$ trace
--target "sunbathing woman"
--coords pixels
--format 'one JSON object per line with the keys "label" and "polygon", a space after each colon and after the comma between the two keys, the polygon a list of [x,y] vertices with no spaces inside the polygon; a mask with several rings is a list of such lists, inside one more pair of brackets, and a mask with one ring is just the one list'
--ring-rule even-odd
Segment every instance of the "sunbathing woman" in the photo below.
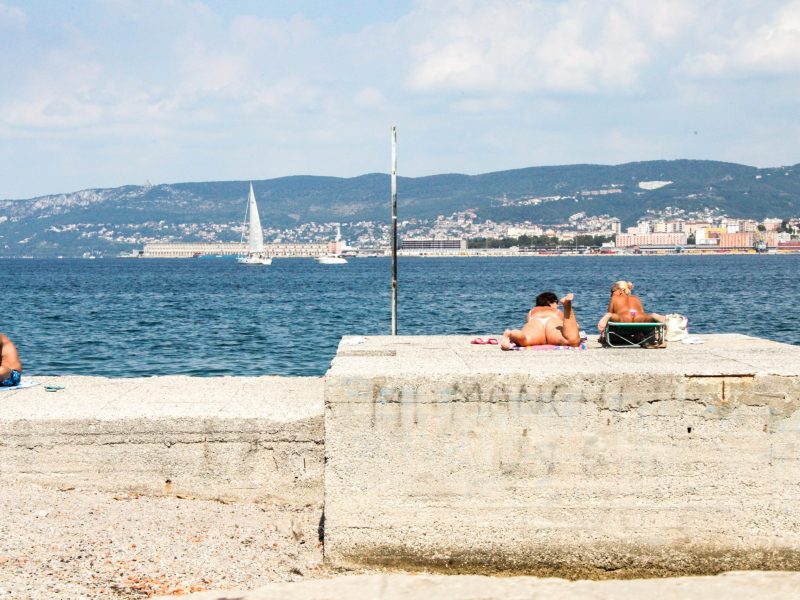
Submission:
{"label": "sunbathing woman", "polygon": [[639,298],[631,293],[633,288],[633,282],[617,281],[612,285],[610,302],[606,313],[598,323],[598,329],[602,333],[605,329],[608,322],[632,323],[665,322],[665,317],[655,313],[646,313]]}
{"label": "sunbathing woman", "polygon": [[521,330],[505,330],[500,346],[504,350],[510,350],[517,346],[533,346],[550,344],[555,345],[580,346],[581,341],[579,327],[572,308],[573,294],[569,294],[560,300],[563,307],[563,313],[558,310],[559,301],[553,292],[544,292],[536,297],[536,304],[528,313],[527,321]]}

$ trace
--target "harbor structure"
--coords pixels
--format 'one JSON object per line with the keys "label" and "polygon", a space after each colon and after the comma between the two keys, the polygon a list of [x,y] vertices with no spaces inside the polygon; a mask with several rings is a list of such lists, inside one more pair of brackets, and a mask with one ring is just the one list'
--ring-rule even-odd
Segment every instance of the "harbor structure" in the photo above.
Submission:
{"label": "harbor structure", "polygon": [[800,413],[800,347],[741,335],[694,335],[697,345],[673,344],[662,350],[601,349],[593,340],[583,352],[500,352],[492,345],[471,345],[467,336],[345,338],[325,379],[325,560],[333,566],[519,573],[575,579],[703,574],[742,569],[791,570],[800,568],[800,502],[794,493],[800,456],[796,442]]}
{"label": "harbor structure", "polygon": [[400,255],[447,255],[458,254],[463,255],[467,253],[467,240],[463,238],[433,239],[427,239],[423,238],[411,239],[402,239],[400,250]]}
{"label": "harbor structure", "polygon": [[592,340],[582,352],[501,352],[496,346],[471,344],[468,336],[345,337],[325,378],[294,377],[206,378],[180,376],[120,379],[81,376],[36,378],[45,385],[4,392],[4,416],[0,420],[2,480],[70,489],[75,487],[121,493],[324,507],[324,559],[335,567],[369,566],[492,573],[513,572],[573,578],[594,578],[704,574],[730,570],[800,570],[800,503],[795,493],[800,453],[796,440],[800,422],[800,348],[740,334],[694,336],[700,345],[671,344],[664,350],[602,349]]}
{"label": "harbor structure", "polygon": [[656,233],[634,234],[628,233],[626,234],[618,234],[616,237],[616,245],[623,248],[627,247],[653,245],[658,246],[679,246],[686,245],[688,236],[684,233]]}
{"label": "harbor structure", "polygon": [[[234,256],[239,255],[247,251],[247,243],[150,243],[145,245],[142,258],[189,258],[203,256]],[[269,256],[283,258],[313,258],[326,255],[328,251],[328,244],[324,243],[264,243],[264,253]]]}

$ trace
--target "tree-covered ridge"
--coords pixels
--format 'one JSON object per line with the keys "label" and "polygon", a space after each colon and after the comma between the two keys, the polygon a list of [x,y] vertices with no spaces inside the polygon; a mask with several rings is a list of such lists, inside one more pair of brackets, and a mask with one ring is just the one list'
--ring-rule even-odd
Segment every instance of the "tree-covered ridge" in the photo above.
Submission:
{"label": "tree-covered ridge", "polygon": [[[639,162],[619,165],[576,165],[533,167],[474,175],[454,174],[397,178],[400,220],[430,220],[471,208],[480,220],[515,223],[526,221],[543,225],[563,223],[576,212],[617,217],[628,226],[649,212],[663,211],[668,207],[690,213],[709,209],[735,217],[762,219],[766,217],[792,217],[800,215],[800,166],[765,168],[713,161],[675,160]],[[68,253],[105,241],[87,239],[87,229],[102,227],[119,233],[118,251],[133,247],[136,239],[203,240],[203,228],[217,228],[216,240],[229,241],[239,238],[236,226],[244,216],[248,181],[196,182],[86,190],[25,200],[0,200],[0,255],[20,255],[20,245],[34,255]],[[252,181],[265,228],[293,228],[305,223],[389,222],[390,175],[373,173],[351,178],[298,176]],[[656,189],[642,189],[641,182],[672,182]]]}

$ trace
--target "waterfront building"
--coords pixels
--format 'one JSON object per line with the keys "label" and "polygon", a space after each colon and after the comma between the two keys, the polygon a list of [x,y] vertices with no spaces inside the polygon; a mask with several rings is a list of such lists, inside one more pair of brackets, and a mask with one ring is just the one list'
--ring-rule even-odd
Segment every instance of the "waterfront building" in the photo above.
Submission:
{"label": "waterfront building", "polygon": [[646,221],[641,221],[634,227],[627,227],[627,235],[646,235],[651,233],[650,223]]}
{"label": "waterfront building", "polygon": [[744,219],[739,221],[739,227],[740,231],[745,232],[753,232],[757,231],[758,223],[754,220],[750,220]]}
{"label": "waterfront building", "polygon": [[684,221],[683,232],[689,235],[695,234],[700,229],[711,227],[711,223],[707,221]]}
{"label": "waterfront building", "polygon": [[703,228],[700,228],[695,231],[695,245],[718,245],[720,236],[728,233],[727,228],[723,227],[707,227]]}
{"label": "waterfront building", "polygon": [[618,234],[615,241],[618,247],[649,246],[684,246],[687,242],[687,237],[685,233],[650,233],[646,234]]}
{"label": "waterfront building", "polygon": [[718,246],[721,248],[727,248],[731,249],[738,248],[753,248],[755,243],[755,239],[752,232],[730,232],[720,234],[718,240]]}
{"label": "waterfront building", "polygon": [[403,254],[409,255],[422,254],[465,254],[467,250],[467,240],[464,238],[450,238],[446,239],[402,239],[399,250]]}
{"label": "waterfront building", "polygon": [[723,219],[719,225],[724,228],[728,234],[740,233],[741,229],[741,221],[737,219]]}
{"label": "waterfront building", "polygon": [[779,236],[778,232],[773,230],[774,231],[767,231],[762,233],[762,238],[768,248],[774,248],[778,247],[778,236]]}
{"label": "waterfront building", "polygon": [[[142,258],[188,258],[206,255],[211,256],[234,256],[246,252],[246,244],[240,243],[147,243],[142,254]],[[263,246],[265,254],[272,257],[292,257],[299,258],[323,256],[327,253],[327,243],[268,243]]]}
{"label": "waterfront building", "polygon": [[800,240],[790,240],[792,241],[780,242],[778,244],[778,250],[785,252],[796,252],[800,253]]}
{"label": "waterfront building", "polygon": [[652,233],[682,233],[684,230],[684,222],[680,220],[673,220],[665,221],[662,220],[652,223]]}
{"label": "waterfront building", "polygon": [[523,235],[533,237],[539,236],[544,234],[544,230],[540,227],[536,225],[528,225],[524,226],[510,226],[507,231],[509,237],[519,238]]}

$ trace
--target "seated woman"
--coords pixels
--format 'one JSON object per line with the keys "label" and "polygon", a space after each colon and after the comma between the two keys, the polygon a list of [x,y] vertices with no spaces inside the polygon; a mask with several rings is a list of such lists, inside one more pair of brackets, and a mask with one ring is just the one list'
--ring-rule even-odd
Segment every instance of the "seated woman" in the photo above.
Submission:
{"label": "seated woman", "polygon": [[598,328],[602,335],[608,322],[632,323],[665,322],[665,317],[655,313],[646,313],[639,298],[631,293],[633,288],[633,282],[617,281],[612,285],[610,302],[606,313],[598,323]]}
{"label": "seated woman", "polygon": [[569,294],[560,300],[563,307],[563,313],[558,310],[559,301],[553,292],[545,292],[538,295],[536,299],[536,305],[528,312],[527,321],[521,330],[505,330],[500,346],[504,350],[510,350],[517,346],[558,345],[579,346],[581,342],[579,327],[572,308],[573,294]]}
{"label": "seated woman", "polygon": [[22,370],[22,366],[17,349],[13,342],[4,333],[0,333],[0,386],[5,387],[10,387],[19,385],[21,380]]}

